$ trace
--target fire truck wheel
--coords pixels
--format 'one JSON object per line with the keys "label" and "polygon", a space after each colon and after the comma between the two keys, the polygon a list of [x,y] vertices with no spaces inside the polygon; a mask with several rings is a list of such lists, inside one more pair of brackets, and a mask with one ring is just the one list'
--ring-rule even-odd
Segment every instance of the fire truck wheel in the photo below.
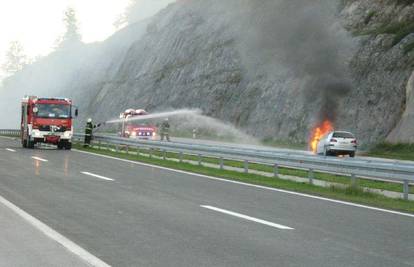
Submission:
{"label": "fire truck wheel", "polygon": [[64,144],[60,142],[57,144],[57,149],[60,150],[62,150],[64,148]]}
{"label": "fire truck wheel", "polygon": [[27,140],[23,140],[22,143],[23,148],[27,148]]}
{"label": "fire truck wheel", "polygon": [[67,143],[65,147],[66,150],[71,150],[72,147],[72,143]]}
{"label": "fire truck wheel", "polygon": [[30,149],[34,149],[34,145],[35,145],[34,141],[28,140],[27,143],[27,147]]}

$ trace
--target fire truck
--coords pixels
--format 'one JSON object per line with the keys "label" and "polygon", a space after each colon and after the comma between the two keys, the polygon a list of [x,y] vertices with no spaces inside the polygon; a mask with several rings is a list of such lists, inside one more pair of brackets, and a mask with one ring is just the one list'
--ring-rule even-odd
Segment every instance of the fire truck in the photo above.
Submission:
{"label": "fire truck", "polygon": [[[23,98],[21,105],[21,140],[23,148],[34,148],[35,144],[40,143],[46,143],[56,145],[58,149],[65,149],[70,150],[72,146],[73,126],[73,118],[72,113],[73,109],[72,100],[65,98],[39,98],[35,96],[30,96]],[[74,109],[74,115],[78,117],[78,110]]]}
{"label": "fire truck", "polygon": [[156,137],[157,130],[156,126],[150,124],[150,123],[137,120],[133,120],[139,116],[145,116],[149,114],[143,109],[127,109],[126,111],[120,114],[120,118],[122,121],[120,133],[121,137],[129,138],[154,140]]}

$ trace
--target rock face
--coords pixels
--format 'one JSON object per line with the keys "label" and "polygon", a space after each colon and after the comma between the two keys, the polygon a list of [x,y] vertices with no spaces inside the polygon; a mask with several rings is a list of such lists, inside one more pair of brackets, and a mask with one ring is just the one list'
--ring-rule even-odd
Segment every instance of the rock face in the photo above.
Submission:
{"label": "rock face", "polygon": [[409,81],[407,85],[406,94],[406,107],[403,115],[400,121],[388,137],[387,140],[390,142],[396,143],[400,142],[407,143],[414,143],[414,72],[413,72]]}
{"label": "rock face", "polygon": [[[413,141],[414,132],[412,118],[414,99],[407,83],[414,69],[414,49],[409,49],[414,42],[414,4],[410,1],[361,0],[349,1],[316,0],[306,4],[299,0],[274,1],[238,0],[185,0],[169,6],[145,24],[131,25],[102,44],[82,48],[78,54],[71,54],[83,59],[57,72],[55,67],[50,67],[51,58],[46,58],[19,75],[8,80],[2,94],[13,92],[13,97],[23,91],[17,88],[29,88],[35,92],[50,85],[31,82],[41,77],[59,75],[65,70],[64,78],[53,84],[56,88],[44,91],[74,97],[79,104],[84,116],[92,116],[98,120],[110,119],[123,110],[130,107],[142,108],[151,111],[181,108],[200,108],[207,114],[233,124],[258,138],[270,138],[294,142],[306,142],[315,123],[324,119],[321,110],[328,117],[332,116],[336,127],[354,132],[364,144],[370,144],[382,141],[389,136],[390,142]],[[283,16],[279,2],[285,3],[286,12],[291,12],[301,5],[307,7],[280,20],[272,19]],[[317,16],[309,16],[308,11],[319,9],[322,13]],[[85,51],[95,56],[85,59]],[[38,66],[49,66],[41,70]],[[339,85],[343,80],[346,86]],[[314,17],[323,18],[316,21]]]}

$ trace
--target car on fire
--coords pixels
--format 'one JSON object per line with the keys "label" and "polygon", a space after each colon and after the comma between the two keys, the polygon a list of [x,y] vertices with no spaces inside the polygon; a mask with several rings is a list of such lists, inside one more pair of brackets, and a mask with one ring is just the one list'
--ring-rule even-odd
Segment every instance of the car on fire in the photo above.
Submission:
{"label": "car on fire", "polygon": [[326,156],[330,156],[349,155],[350,157],[354,157],[357,150],[357,139],[352,133],[344,131],[331,131],[320,138],[317,145],[317,154]]}

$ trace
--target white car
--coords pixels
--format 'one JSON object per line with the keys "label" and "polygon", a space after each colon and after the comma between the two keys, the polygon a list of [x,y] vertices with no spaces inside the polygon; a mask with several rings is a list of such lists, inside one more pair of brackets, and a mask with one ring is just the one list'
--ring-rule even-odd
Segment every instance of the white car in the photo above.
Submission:
{"label": "white car", "polygon": [[319,141],[317,145],[317,154],[326,156],[349,155],[350,157],[354,157],[357,149],[357,140],[353,134],[349,132],[341,131],[333,131],[324,135]]}

